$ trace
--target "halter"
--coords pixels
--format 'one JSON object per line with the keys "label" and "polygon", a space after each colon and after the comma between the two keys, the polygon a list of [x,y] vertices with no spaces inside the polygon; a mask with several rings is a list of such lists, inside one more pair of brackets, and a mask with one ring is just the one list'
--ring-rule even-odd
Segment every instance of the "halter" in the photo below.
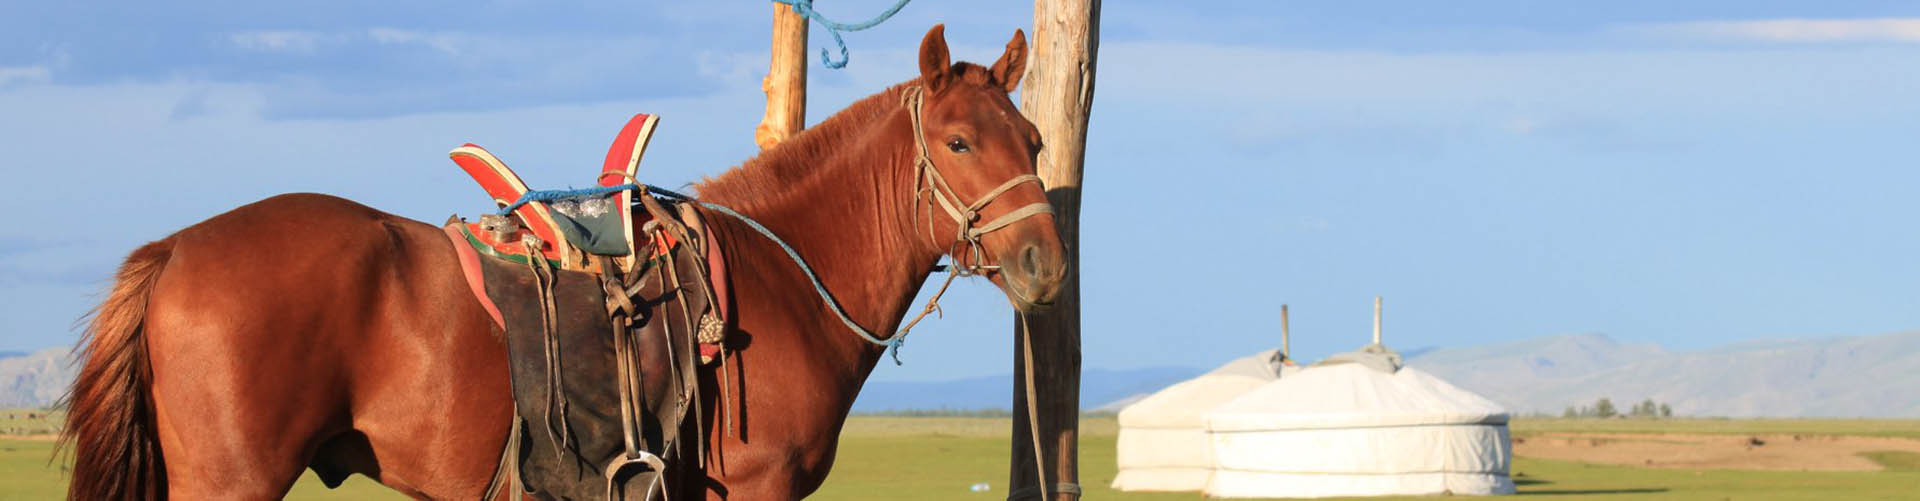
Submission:
{"label": "halter", "polygon": [[968,263],[959,267],[961,255],[949,245],[948,251],[954,258],[958,275],[971,275],[999,269],[997,265],[980,265],[984,253],[980,239],[986,234],[1003,228],[1027,217],[1055,212],[1047,202],[1036,202],[997,217],[976,228],[974,224],[980,219],[980,210],[1004,193],[1024,183],[1043,184],[1037,175],[1028,174],[1012,177],[970,204],[961,205],[960,198],[946,181],[932,160],[926,143],[922,117],[922,106],[924,99],[924,87],[910,86],[903,91],[902,98],[903,106],[909,110],[916,146],[915,164],[917,172],[914,189],[914,205],[918,207],[923,196],[934,200],[927,204],[929,240],[936,242],[931,213],[935,203],[955,221],[957,228],[955,243],[966,246]]}
{"label": "halter", "polygon": [[[955,239],[958,245],[965,245],[969,260],[962,266],[961,255],[949,245],[948,252],[955,263],[946,269],[948,276],[920,314],[905,324],[893,338],[896,363],[898,344],[912,327],[929,314],[940,311],[938,301],[956,277],[998,270],[1000,265],[979,265],[984,255],[980,237],[1031,216],[1054,213],[1051,205],[1044,201],[1030,204],[997,217],[978,227],[974,227],[980,216],[980,210],[1004,193],[1019,185],[1030,182],[1044,186],[1040,177],[1031,174],[1016,176],[1004,182],[972,203],[961,206],[960,199],[932,162],[926,142],[922,119],[924,88],[912,85],[903,92],[903,105],[909,110],[916,146],[916,175],[914,201],[917,209],[923,194],[934,200],[955,222],[958,229]],[[1023,313],[1018,315],[1025,359],[1025,379],[1027,410],[1036,462],[1036,482],[1045,482],[1045,464],[1038,425],[1037,393],[1035,389],[1032,333],[1027,324],[1027,316]],[[1062,483],[1052,486],[1038,485],[1010,493],[1008,500],[1020,499],[1036,494],[1046,500],[1049,492],[1070,494],[1079,497],[1081,490],[1078,484]],[[928,202],[928,237],[935,242],[932,215],[933,202]]]}
{"label": "halter", "polygon": [[973,226],[980,216],[979,211],[999,196],[1023,183],[1042,183],[1037,175],[1020,175],[1008,180],[970,204],[962,205],[931,159],[925,142],[921,114],[924,90],[917,85],[904,90],[902,102],[910,114],[916,146],[914,200],[917,208],[923,195],[936,201],[928,204],[928,236],[933,239],[931,207],[937,203],[957,223],[956,245],[966,245],[970,259],[966,265],[960,265],[960,255],[949,245],[949,252],[956,264],[945,268],[949,275],[921,312],[902,326],[891,336],[882,339],[852,320],[835,298],[827,291],[810,266],[789,244],[759,222],[730,208],[653,186],[637,185],[632,189],[642,189],[653,194],[693,203],[739,220],[779,246],[805,275],[816,293],[847,329],[868,343],[890,348],[896,364],[900,364],[898,350],[910,330],[929,314],[940,312],[938,301],[956,277],[996,270],[1001,266],[979,264],[984,254],[980,241],[982,236],[1033,215],[1054,213],[1052,207],[1045,202],[1037,202],[995,218],[978,227]]}
{"label": "halter", "polygon": [[[932,161],[926,142],[922,117],[924,87],[911,85],[902,92],[902,102],[911,119],[916,150],[915,166],[914,207],[919,207],[923,196],[934,201],[926,203],[928,238],[938,245],[933,226],[932,210],[936,203],[954,220],[957,230],[954,242],[947,247],[954,264],[945,268],[948,276],[920,313],[903,325],[892,339],[897,364],[897,345],[916,324],[930,314],[941,312],[938,302],[956,277],[1000,270],[1000,265],[980,265],[985,253],[980,240],[985,234],[1004,228],[1020,220],[1040,214],[1054,214],[1051,205],[1045,201],[1032,203],[997,217],[977,227],[973,226],[980,218],[980,210],[1001,195],[1022,184],[1029,183],[1043,185],[1039,176],[1030,174],[1015,176],[983,195],[973,203],[962,205],[958,196]],[[964,245],[967,258],[963,264],[962,254],[953,247],[957,245]]]}

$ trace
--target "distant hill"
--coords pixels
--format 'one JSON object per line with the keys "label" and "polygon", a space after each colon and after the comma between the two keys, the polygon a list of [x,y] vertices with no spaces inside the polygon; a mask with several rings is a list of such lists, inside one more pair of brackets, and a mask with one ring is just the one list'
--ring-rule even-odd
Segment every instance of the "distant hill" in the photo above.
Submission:
{"label": "distant hill", "polygon": [[[946,409],[976,410],[981,409],[1006,409],[1011,407],[1012,374],[929,382],[868,382],[853,406],[853,412]],[[1127,370],[1082,369],[1081,409],[1091,411],[1102,404],[1153,391],[1179,381],[1199,375],[1203,370],[1195,368],[1147,368]]]}
{"label": "distant hill", "polygon": [[70,347],[55,347],[28,354],[12,354],[0,357],[0,408],[41,407],[52,405],[64,394],[77,369],[69,360]]}
{"label": "distant hill", "polygon": [[1438,349],[1407,359],[1407,363],[1506,405],[1513,411],[1559,414],[1566,406],[1589,404],[1604,396],[1623,408],[1648,398],[1671,405],[1677,415],[1745,417],[1920,417],[1920,331],[1875,336],[1739,343],[1705,350],[1675,353],[1647,344],[1621,344],[1598,334],[1559,336],[1488,346]]}

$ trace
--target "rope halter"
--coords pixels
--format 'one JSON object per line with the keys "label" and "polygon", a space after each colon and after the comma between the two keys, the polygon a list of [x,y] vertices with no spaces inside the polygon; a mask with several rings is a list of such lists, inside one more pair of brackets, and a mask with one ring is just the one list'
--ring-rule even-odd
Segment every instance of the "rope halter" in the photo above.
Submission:
{"label": "rope halter", "polygon": [[[998,197],[1022,184],[1031,183],[1043,186],[1042,179],[1032,174],[1014,176],[969,204],[964,204],[932,161],[925,137],[922,115],[925,88],[911,85],[903,92],[902,101],[911,118],[916,149],[915,167],[914,208],[919,207],[923,196],[934,200],[928,203],[927,227],[929,240],[940,246],[933,226],[932,207],[937,205],[956,222],[957,232],[954,239],[947,247],[954,264],[946,268],[948,276],[920,313],[904,324],[890,340],[895,360],[898,364],[898,346],[910,330],[928,315],[942,312],[938,303],[956,277],[1000,270],[1000,265],[981,265],[985,253],[980,240],[986,234],[1006,227],[1020,220],[1040,214],[1054,214],[1053,208],[1045,201],[1032,203],[976,226],[981,216],[980,211]],[[966,258],[963,265],[962,254],[954,250],[955,245],[965,245]]]}
{"label": "rope halter", "polygon": [[971,204],[962,204],[932,161],[925,141],[921,115],[924,89],[913,85],[903,92],[903,103],[911,117],[916,145],[914,203],[917,208],[923,195],[935,201],[928,204],[928,236],[938,246],[932,225],[931,206],[938,204],[959,226],[954,245],[966,245],[971,258],[965,266],[959,265],[959,255],[952,253],[952,246],[947,246],[956,263],[946,268],[950,274],[919,314],[904,324],[890,337],[882,338],[855,322],[827,290],[813,270],[792,246],[759,222],[730,208],[652,186],[618,187],[622,189],[644,189],[650,193],[693,203],[734,218],[778,245],[796,265],[807,279],[815,292],[848,330],[866,342],[891,349],[894,360],[899,365],[899,349],[910,330],[929,314],[941,312],[938,302],[957,276],[974,274],[999,269],[998,265],[988,266],[979,264],[984,254],[980,241],[982,236],[1034,215],[1054,213],[1052,207],[1046,202],[1033,203],[976,226],[982,208],[1001,195],[1023,183],[1041,184],[1040,177],[1031,174],[1017,176],[1003,183]]}
{"label": "rope halter", "polygon": [[[981,216],[980,210],[1000,196],[1021,184],[1030,183],[1043,185],[1038,175],[1028,174],[1013,177],[988,192],[971,204],[964,204],[933,162],[926,142],[922,117],[922,107],[924,100],[924,88],[916,85],[903,90],[902,101],[911,118],[916,149],[915,167],[917,171],[914,188],[914,206],[919,207],[923,196],[934,201],[928,203],[928,238],[937,245],[941,244],[934,235],[932,208],[936,204],[956,222],[957,230],[953,243],[948,246],[949,253],[954,259],[953,274],[971,275],[1000,269],[999,265],[981,265],[985,253],[980,240],[985,234],[1004,228],[1023,219],[1041,214],[1054,214],[1051,205],[1044,201],[1033,203],[999,216],[975,227]],[[963,266],[960,252],[954,252],[953,245],[965,245],[966,258]]]}

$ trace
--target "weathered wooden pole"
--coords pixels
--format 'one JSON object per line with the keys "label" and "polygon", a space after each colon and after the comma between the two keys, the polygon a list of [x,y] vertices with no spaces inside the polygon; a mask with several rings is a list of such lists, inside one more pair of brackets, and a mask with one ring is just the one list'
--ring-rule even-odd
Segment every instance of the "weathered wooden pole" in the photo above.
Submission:
{"label": "weathered wooden pole", "polygon": [[768,149],[801,131],[805,126],[808,20],[786,4],[774,3],[771,45],[770,70],[763,82],[763,89],[767,96],[766,114],[755,132],[755,141],[763,150]]}
{"label": "weathered wooden pole", "polygon": [[[1038,158],[1038,173],[1044,183],[1067,254],[1068,271],[1060,298],[1049,312],[1029,315],[1024,325],[1032,332],[1022,332],[1022,322],[1016,321],[1015,351],[1014,416],[1009,488],[1011,498],[1023,499],[1072,500],[1078,498],[1077,440],[1081,359],[1079,267],[1079,213],[1088,121],[1093,103],[1100,0],[1035,0],[1032,53],[1022,91],[1022,112],[1038,127],[1045,147]],[[1025,411],[1028,397],[1023,379],[1026,370],[1033,370],[1038,417],[1031,423]],[[1035,466],[1036,455],[1048,464]],[[1033,356],[1032,368],[1022,359]],[[1047,478],[1035,478],[1043,470]],[[1033,451],[1036,441],[1042,450]]]}

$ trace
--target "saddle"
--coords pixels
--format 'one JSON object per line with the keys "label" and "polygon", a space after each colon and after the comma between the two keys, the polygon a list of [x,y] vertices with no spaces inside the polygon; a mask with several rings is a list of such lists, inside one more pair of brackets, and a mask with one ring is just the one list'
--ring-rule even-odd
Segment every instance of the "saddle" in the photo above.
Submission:
{"label": "saddle", "polygon": [[699,368],[723,356],[727,311],[724,263],[697,207],[681,199],[655,197],[633,179],[658,117],[641,113],[629,121],[616,137],[595,183],[602,189],[533,192],[504,162],[481,147],[469,143],[453,150],[449,157],[480,184],[500,211],[482,216],[476,224],[452,217],[443,228],[454,245],[470,289],[505,335],[515,410],[506,448],[485,499],[492,499],[502,488],[546,499],[664,499],[667,463],[684,464],[688,453],[702,460]]}

